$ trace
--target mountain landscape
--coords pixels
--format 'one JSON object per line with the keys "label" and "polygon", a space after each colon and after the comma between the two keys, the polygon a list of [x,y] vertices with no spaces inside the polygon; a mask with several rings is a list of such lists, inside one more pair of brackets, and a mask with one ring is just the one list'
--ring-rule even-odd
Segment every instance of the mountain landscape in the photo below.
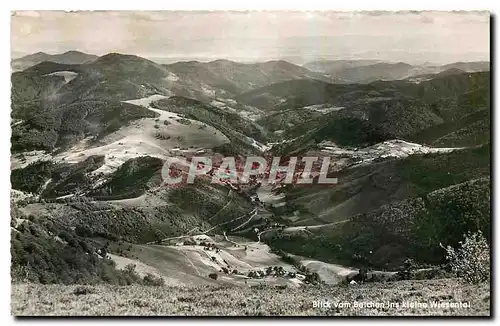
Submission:
{"label": "mountain landscape", "polygon": [[[109,53],[100,57],[75,51],[54,55],[41,52],[12,60],[11,123],[11,266],[14,314],[121,314],[128,310],[114,311],[68,310],[57,304],[56,310],[29,307],[27,293],[51,293],[53,301],[83,297],[87,306],[101,293],[115,297],[145,291],[141,299],[131,299],[137,314],[154,314],[157,303],[144,302],[144,296],[157,295],[149,286],[168,286],[176,290],[173,308],[161,308],[159,313],[188,314],[225,314],[229,311],[210,312],[208,299],[200,299],[205,311],[191,311],[187,302],[197,302],[188,293],[218,289],[215,301],[243,290],[262,297],[275,290],[281,295],[297,296],[303,287],[306,299],[334,288],[378,301],[379,290],[393,298],[399,286],[406,300],[415,293],[431,301],[442,289],[448,302],[462,300],[447,290],[458,285],[483,304],[466,313],[489,314],[489,284],[465,285],[450,266],[445,246],[458,247],[468,232],[479,232],[491,243],[491,99],[489,62],[461,62],[437,66],[365,60],[314,61],[300,66],[282,60],[247,64],[222,59],[209,62],[186,61],[163,65],[136,55]],[[213,183],[198,177],[193,184],[170,186],[163,181],[162,168],[168,157],[192,157],[198,155],[214,158],[264,156],[331,158],[329,174],[339,179],[336,185],[320,185],[315,177],[311,185],[254,182],[250,185],[240,182]],[[308,307],[289,310],[267,303],[261,308],[246,297],[233,298],[242,305],[236,314],[324,314]],[[422,310],[411,314],[461,314],[463,310]],[[371,309],[360,312],[338,309],[326,314],[372,314]]]}

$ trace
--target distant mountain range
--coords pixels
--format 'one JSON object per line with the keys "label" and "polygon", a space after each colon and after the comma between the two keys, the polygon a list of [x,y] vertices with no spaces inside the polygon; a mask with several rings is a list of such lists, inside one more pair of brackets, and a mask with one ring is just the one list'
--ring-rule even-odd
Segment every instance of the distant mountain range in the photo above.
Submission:
{"label": "distant mountain range", "polygon": [[[462,103],[474,102],[484,108],[488,90],[489,74],[477,73],[471,78],[467,72],[489,70],[489,62],[457,63],[441,66],[414,66],[403,63],[390,63],[367,61],[325,61],[312,63],[305,66],[336,72],[336,78],[283,61],[244,64],[226,60],[217,60],[205,63],[193,61],[162,65],[134,55],[112,53],[99,57],[75,51],[71,51],[58,55],[39,53],[21,58],[18,62],[31,63],[46,59],[59,61],[44,61],[12,74],[12,100],[13,116],[22,119],[26,112],[33,112],[33,106],[44,110],[91,101],[109,103],[146,97],[157,94],[168,97],[174,95],[198,100],[203,103],[218,106],[235,111],[245,110],[253,114],[259,114],[259,110],[266,112],[288,110],[313,105],[327,105],[350,108],[351,115],[356,115],[356,119],[368,115],[379,122],[384,121],[384,132],[396,137],[414,133],[425,127],[444,122],[426,104],[446,97],[458,100],[462,95]],[[401,124],[390,122],[392,116],[404,113],[404,118],[397,119]],[[265,125],[274,120],[268,120],[264,117],[261,124]],[[342,82],[336,82],[339,75],[344,75]],[[421,106],[419,113],[412,109]],[[360,83],[345,83],[349,80]],[[458,106],[454,103],[442,105]],[[280,115],[281,122],[287,120]],[[426,126],[414,125],[422,122]]]}
{"label": "distant mountain range", "polygon": [[405,79],[414,76],[428,74],[436,74],[451,69],[457,69],[467,72],[490,71],[490,63],[485,61],[471,62],[458,62],[439,66],[425,65],[411,65],[403,62],[395,63],[390,63],[372,60],[326,60],[324,61],[316,61],[304,64],[304,67],[314,71],[326,74],[332,78],[334,82],[341,83],[367,83],[379,80],[396,80]]}
{"label": "distant mountain range", "polygon": [[312,61],[304,64],[303,66],[309,70],[321,72],[331,74],[335,72],[341,71],[345,69],[357,67],[362,66],[367,66],[383,62],[378,60],[320,60],[318,61]]}
{"label": "distant mountain range", "polygon": [[[308,62],[301,66],[282,60],[278,60],[255,63],[241,63],[223,59],[208,62],[190,61],[181,61],[169,64],[161,64],[170,72],[166,79],[172,82],[170,86],[178,90],[193,86],[204,87],[208,93],[213,92],[215,88],[232,95],[255,89],[254,85],[271,84],[277,82],[294,79],[317,79],[335,83],[367,83],[378,80],[398,80],[428,74],[436,74],[451,69],[457,69],[468,72],[490,71],[490,63],[486,61],[468,62],[459,62],[442,65],[413,65],[401,62],[395,63],[384,62],[380,60],[320,60]],[[52,55],[40,52],[12,60],[11,64],[13,72],[23,70],[45,61],[63,64],[87,64],[97,59],[98,56],[77,51],[68,51],[64,53]],[[179,84],[173,83],[182,80]],[[187,93],[183,95],[194,96]],[[194,97],[200,97],[200,93]],[[198,80],[201,76],[202,80]]]}
{"label": "distant mountain range", "polygon": [[51,55],[43,52],[39,52],[34,54],[27,55],[17,59],[13,59],[11,63],[12,68],[13,72],[22,70],[38,64],[42,62],[47,61],[64,64],[81,64],[88,63],[98,58],[98,56],[77,51],[67,51],[67,52],[60,54]]}
{"label": "distant mountain range", "polygon": [[[152,94],[171,95],[178,95],[197,99],[203,101],[211,101],[217,97],[224,98],[230,98],[256,88],[287,80],[302,79],[317,79],[328,81],[328,77],[320,73],[312,72],[302,67],[283,61],[272,61],[254,64],[243,64],[225,60],[218,60],[207,63],[193,62],[180,62],[169,65],[161,65],[149,60],[137,56],[112,53],[96,58],[92,56],[76,55],[72,53],[66,53],[58,56],[50,56],[52,60],[56,59],[60,62],[44,61],[18,72],[13,72],[13,83],[24,81],[31,84],[44,75],[50,74],[58,71],[69,71],[78,73],[79,77],[72,81],[70,85],[59,85],[57,100],[61,103],[71,101],[77,98],[114,98],[131,99],[138,98]],[[44,55],[36,55],[23,62],[35,62],[44,58]],[[31,96],[29,92],[23,92],[23,96]],[[46,82],[48,78],[42,78],[39,82]],[[75,63],[79,59],[84,62]]]}
{"label": "distant mountain range", "polygon": [[[466,71],[489,69],[488,62],[458,63],[437,67],[417,67],[402,63],[374,63],[370,61],[339,61],[314,63],[315,68],[331,68],[353,80],[364,80],[358,84],[337,83],[326,75],[283,61],[273,61],[251,64],[244,64],[226,60],[217,60],[205,63],[193,61],[162,65],[137,56],[113,53],[98,57],[74,51],[59,55],[35,54],[22,59],[33,62],[47,58],[61,62],[44,61],[12,75],[12,105],[14,117],[24,119],[26,111],[32,114],[34,106],[40,110],[51,110],[55,107],[75,106],[86,101],[97,101],[101,103],[112,103],[155,95],[170,96],[174,95],[198,100],[204,103],[235,111],[243,110],[253,113],[288,110],[313,105],[327,105],[350,108],[351,115],[358,119],[367,115],[378,121],[379,135],[388,134],[397,137],[417,133],[420,129],[444,122],[428,107],[428,103],[445,97],[458,99],[466,93],[475,94],[475,103],[484,107],[488,89],[489,74],[475,73],[472,79]],[[463,103],[470,102],[471,96],[464,96]],[[266,121],[265,114],[262,123],[265,127],[272,120]],[[422,74],[428,69],[440,72]],[[408,75],[415,75],[404,80],[396,80]],[[399,116],[396,123],[389,117]],[[252,131],[252,137],[260,133]],[[414,111],[416,107],[421,107],[420,111]],[[287,120],[280,115],[281,122]]]}

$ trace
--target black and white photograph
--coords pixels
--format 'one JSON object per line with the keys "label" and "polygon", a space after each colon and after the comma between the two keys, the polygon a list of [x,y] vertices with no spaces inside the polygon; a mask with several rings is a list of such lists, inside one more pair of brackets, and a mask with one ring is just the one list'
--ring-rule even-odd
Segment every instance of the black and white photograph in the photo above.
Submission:
{"label": "black and white photograph", "polygon": [[493,17],[491,11],[383,10],[338,11],[334,10],[96,10],[12,10],[10,14],[10,262],[10,310],[12,316],[102,316],[389,317],[492,316],[492,143],[491,44]]}

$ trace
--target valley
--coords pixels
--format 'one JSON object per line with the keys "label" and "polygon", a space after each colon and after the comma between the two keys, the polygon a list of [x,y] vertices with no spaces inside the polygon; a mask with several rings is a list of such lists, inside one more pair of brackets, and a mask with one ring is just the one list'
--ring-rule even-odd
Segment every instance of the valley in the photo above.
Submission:
{"label": "valley", "polygon": [[[160,279],[165,286],[176,288],[231,286],[245,288],[264,287],[310,291],[316,286],[344,286],[360,283],[367,287],[424,278],[450,281],[442,246],[456,245],[468,231],[481,231],[490,241],[490,71],[483,63],[471,63],[451,72],[449,66],[419,68],[398,64],[363,62],[328,62],[299,66],[284,61],[244,64],[223,60],[204,62],[181,62],[165,66],[137,56],[113,53],[80,62],[68,59],[37,56],[16,61],[12,80],[11,217],[13,278],[19,283],[101,284],[128,285]],[[168,157],[202,156],[213,158],[257,156],[331,159],[328,175],[338,178],[338,184],[318,184],[319,174],[312,174],[308,185],[267,182],[262,175],[251,181],[210,183],[208,172],[191,184],[168,185],[163,181],[162,166]],[[407,261],[412,261],[412,276],[408,276]],[[20,284],[14,290],[23,292],[28,285]]]}

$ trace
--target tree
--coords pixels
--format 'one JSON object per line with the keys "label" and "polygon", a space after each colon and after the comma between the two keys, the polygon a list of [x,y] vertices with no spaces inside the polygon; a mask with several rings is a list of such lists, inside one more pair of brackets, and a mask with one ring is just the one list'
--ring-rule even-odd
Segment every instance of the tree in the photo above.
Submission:
{"label": "tree", "polygon": [[163,278],[161,277],[156,276],[150,273],[147,273],[143,278],[143,283],[144,285],[159,286],[163,286],[164,284],[165,283]]}
{"label": "tree", "polygon": [[124,267],[124,271],[127,273],[131,274],[135,274],[135,270],[136,266],[135,264],[128,264]]}
{"label": "tree", "polygon": [[473,233],[469,232],[465,237],[465,242],[459,241],[460,246],[457,250],[449,246],[445,248],[441,245],[446,251],[446,258],[453,272],[457,274],[457,276],[462,277],[469,283],[477,283],[488,280],[490,277],[490,250],[488,244],[481,231]]}

